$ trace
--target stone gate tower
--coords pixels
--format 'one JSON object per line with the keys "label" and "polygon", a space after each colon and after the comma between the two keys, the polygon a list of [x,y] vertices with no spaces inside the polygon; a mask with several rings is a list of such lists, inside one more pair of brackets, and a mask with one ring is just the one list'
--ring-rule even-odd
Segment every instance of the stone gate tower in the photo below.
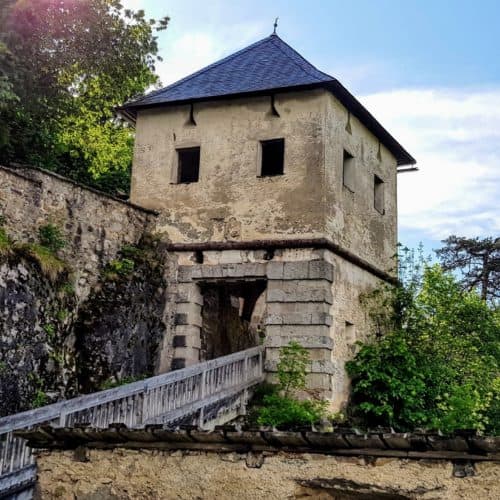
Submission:
{"label": "stone gate tower", "polygon": [[337,80],[315,68],[275,34],[262,40],[175,83],[120,108],[120,112],[137,126],[130,201],[159,212],[157,231],[167,239],[173,256],[169,277],[176,276],[169,295],[170,333],[165,342],[161,371],[178,368],[245,348],[263,340],[266,347],[267,371],[274,372],[280,347],[295,339],[310,350],[312,363],[308,386],[339,406],[345,401],[348,385],[343,363],[353,354],[353,343],[369,334],[367,315],[360,303],[360,295],[393,278],[397,233],[396,177],[399,166],[416,163],[412,157]]}

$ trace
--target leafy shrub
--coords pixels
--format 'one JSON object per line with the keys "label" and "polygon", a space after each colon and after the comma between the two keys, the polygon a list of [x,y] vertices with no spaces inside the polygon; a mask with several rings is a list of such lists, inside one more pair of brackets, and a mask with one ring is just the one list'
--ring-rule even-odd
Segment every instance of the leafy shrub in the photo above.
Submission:
{"label": "leafy shrub", "polygon": [[277,368],[280,386],[286,396],[289,396],[291,390],[299,390],[305,388],[306,380],[306,369],[310,361],[309,352],[296,341],[290,341],[288,345],[281,348],[280,355],[280,359]]}
{"label": "leafy shrub", "polygon": [[278,427],[288,427],[312,424],[319,421],[325,416],[328,402],[321,400],[298,400],[292,397],[281,396],[277,394],[263,396],[263,406],[260,410],[257,420],[257,424]]}
{"label": "leafy shrub", "polygon": [[277,366],[279,385],[263,384],[257,388],[253,403],[258,407],[250,413],[250,421],[261,425],[287,428],[315,423],[326,417],[328,402],[323,400],[313,399],[300,400],[294,395],[300,390],[304,389],[306,385],[306,373],[307,367],[310,362],[309,352],[296,341],[291,341],[288,345],[281,348],[280,353],[280,360]]}
{"label": "leafy shrub", "polygon": [[51,223],[47,223],[49,224],[44,225],[39,228],[39,239],[40,243],[43,247],[47,248],[54,253],[56,253],[63,248],[66,244],[66,240],[65,240],[59,227]]}
{"label": "leafy shrub", "polygon": [[500,318],[497,311],[493,309],[474,292],[464,292],[451,274],[445,274],[439,266],[427,266],[420,278],[415,277],[401,288],[385,292],[395,312],[385,324],[390,327],[389,332],[372,342],[360,345],[360,349],[354,360],[346,364],[348,372],[353,377],[352,388],[351,413],[368,425],[389,425],[401,430],[411,430],[417,427],[438,428],[446,432],[462,428],[471,428],[491,432],[498,431],[498,412],[500,341]]}

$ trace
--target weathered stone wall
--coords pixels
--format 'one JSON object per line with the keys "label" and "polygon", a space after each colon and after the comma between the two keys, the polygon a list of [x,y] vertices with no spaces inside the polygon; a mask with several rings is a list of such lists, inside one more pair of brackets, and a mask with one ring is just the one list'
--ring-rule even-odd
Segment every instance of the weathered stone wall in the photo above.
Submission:
{"label": "weathered stone wall", "polygon": [[164,278],[163,262],[165,255],[157,246],[134,249],[133,269],[122,275],[113,275],[109,269],[102,270],[99,280],[85,300],[78,302],[67,273],[63,272],[56,280],[49,278],[40,267],[36,259],[18,253],[15,249],[7,256],[0,255],[0,417],[46,404],[84,392],[92,392],[104,388],[106,384],[150,376],[155,373],[159,362],[159,353],[165,330],[163,319],[167,284]]}
{"label": "weathered stone wall", "polygon": [[[164,231],[172,242],[243,241],[266,239],[328,238],[339,246],[384,271],[395,271],[393,258],[396,251],[396,160],[386,147],[329,92],[321,90],[276,94],[275,103],[280,117],[270,114],[270,97],[260,97],[195,104],[194,111],[196,125],[189,123],[189,105],[139,111],[137,120],[131,196],[134,202],[160,211],[158,230]],[[272,177],[259,177],[260,156],[259,141],[272,138],[285,138],[285,157],[284,174]],[[173,179],[177,165],[176,148],[201,147],[199,182],[189,184],[174,184]],[[343,186],[343,159],[344,149],[354,157],[354,193]],[[374,207],[374,174],[383,180],[384,198],[383,214]]]}
{"label": "weathered stone wall", "polygon": [[[270,97],[257,98],[195,104],[194,115],[196,127],[189,123],[189,105],[140,111],[137,120],[131,192],[131,201],[161,211],[158,228],[166,233],[172,242],[193,242],[322,236],[324,232],[323,171],[323,124],[326,106],[326,97],[323,91],[310,91],[299,93],[276,94],[275,105],[281,117],[272,116]],[[260,140],[285,138],[284,176],[258,177]],[[173,172],[177,164],[176,148],[201,146],[200,182],[188,184],[172,184]]]}
{"label": "weathered stone wall", "polygon": [[0,166],[0,213],[5,219],[5,228],[11,237],[22,242],[36,242],[39,227],[50,222],[56,225],[62,230],[67,243],[60,256],[72,265],[75,275],[75,287],[78,300],[83,300],[97,281],[102,267],[117,255],[120,248],[125,244],[136,244],[154,219],[154,215],[149,211],[79,185],[63,177],[49,172],[25,168],[10,169]]}
{"label": "weathered stone wall", "polygon": [[[156,241],[144,237],[155,217],[152,213],[86,188],[51,173],[28,169],[11,169],[0,167],[0,212],[3,228],[10,239],[0,250],[0,417],[72,396],[80,392],[99,390],[103,384],[152,375],[158,366],[158,351],[163,339],[166,284],[163,265],[167,262],[166,253]],[[38,228],[50,222],[59,227],[67,244],[57,255],[30,243],[38,243]]]}
{"label": "weathered stone wall", "polygon": [[[362,302],[362,297],[382,285],[382,281],[369,272],[338,256],[329,250],[308,248],[292,249],[276,249],[271,255],[265,250],[208,250],[197,255],[193,252],[177,252],[170,254],[169,282],[172,300],[168,306],[169,319],[161,356],[162,371],[196,364],[203,356],[203,333],[203,327],[206,305],[203,290],[210,287],[224,287],[229,291],[244,284],[261,283],[263,292],[259,306],[259,315],[262,319],[260,328],[266,350],[266,368],[270,381],[274,381],[281,348],[294,339],[309,350],[311,361],[307,376],[308,391],[331,401],[331,410],[339,410],[347,403],[349,392],[349,380],[344,370],[345,362],[355,355],[355,341],[366,339],[372,328],[367,308]],[[226,339],[225,349],[239,344]],[[241,335],[245,341],[244,333],[235,329],[232,335]],[[226,318],[218,317],[218,321],[229,323]],[[203,263],[196,262],[202,256]],[[226,350],[218,354],[231,352]]]}
{"label": "weathered stone wall", "polygon": [[[396,160],[384,145],[354,116],[349,113],[346,109],[332,94],[328,93],[325,111],[325,160],[324,203],[325,231],[339,245],[382,270],[395,274],[395,260],[397,237],[397,169]],[[350,190],[343,185],[343,159],[344,149],[353,156],[354,173]],[[374,206],[374,174],[384,181],[384,210],[381,214]]]}
{"label": "weathered stone wall", "polygon": [[409,460],[391,458],[365,459],[354,457],[339,457],[317,454],[268,453],[261,455],[196,451],[140,451],[117,449],[112,451],[90,450],[87,462],[75,461],[72,452],[41,452],[38,458],[38,489],[40,498],[47,499],[156,499],[261,499],[308,498],[350,500],[354,498],[361,500],[449,499],[494,500],[500,498],[500,464],[493,462],[479,462],[474,465],[475,476],[462,478],[453,477],[453,463],[447,461]]}
{"label": "weathered stone wall", "polygon": [[75,296],[61,288],[62,282],[54,283],[41,273],[36,263],[23,259],[9,262],[0,258],[0,417],[47,403],[63,394],[71,394],[71,387],[74,387],[74,366],[71,354],[73,350],[72,323],[74,318]]}

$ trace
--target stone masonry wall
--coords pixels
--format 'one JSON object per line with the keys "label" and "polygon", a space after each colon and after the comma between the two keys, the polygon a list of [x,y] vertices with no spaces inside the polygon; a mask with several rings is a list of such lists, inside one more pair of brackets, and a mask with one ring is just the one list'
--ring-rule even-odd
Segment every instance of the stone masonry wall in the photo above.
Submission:
{"label": "stone masonry wall", "polygon": [[454,477],[452,463],[448,461],[383,458],[368,460],[356,457],[339,457],[320,454],[297,454],[282,452],[259,454],[218,453],[202,451],[116,450],[90,450],[83,461],[76,461],[72,451],[41,452],[38,458],[38,498],[49,499],[153,499],[236,499],[243,500],[263,499],[306,498],[348,500],[403,500],[408,499],[445,500],[472,499],[491,500],[500,498],[500,464],[496,462],[477,462],[474,467],[475,476],[462,478]]}
{"label": "stone masonry wall", "polygon": [[72,265],[75,274],[75,286],[78,299],[83,300],[97,281],[100,268],[116,256],[123,244],[136,244],[154,220],[154,212],[149,211],[82,186],[56,174],[35,169],[21,168],[12,169],[0,166],[0,213],[5,219],[5,228],[10,237],[22,242],[35,242],[39,227],[50,222],[61,228],[68,244],[61,253],[61,257]]}
{"label": "stone masonry wall", "polygon": [[[156,239],[144,237],[155,220],[153,213],[74,183],[57,175],[39,170],[6,168],[0,166],[0,206],[1,226],[12,241],[0,254],[0,417],[39,406],[86,391],[100,390],[105,383],[119,383],[121,379],[140,378],[154,374],[157,367],[157,353],[163,337],[166,282],[163,267],[167,258]],[[46,262],[36,254],[36,246],[23,243],[38,243],[38,229],[50,222],[61,229],[66,245],[56,256],[49,253]],[[113,275],[106,265],[111,261],[119,265],[125,260],[129,267],[128,271]]]}

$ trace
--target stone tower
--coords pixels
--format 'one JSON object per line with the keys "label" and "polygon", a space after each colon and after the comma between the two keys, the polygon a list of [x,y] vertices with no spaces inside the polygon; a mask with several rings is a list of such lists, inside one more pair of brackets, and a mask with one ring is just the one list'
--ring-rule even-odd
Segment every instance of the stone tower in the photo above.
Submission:
{"label": "stone tower", "polygon": [[360,303],[360,296],[386,281],[393,282],[397,232],[396,182],[398,167],[416,162],[338,80],[318,70],[274,34],[179,81],[120,108],[120,112],[136,126],[136,136],[130,201],[159,212],[157,229],[169,243],[172,259],[170,270],[169,336],[165,341],[161,370],[175,369],[255,345],[260,339],[266,346],[266,369],[271,373],[275,370],[280,347],[294,339],[310,350],[312,363],[308,386],[339,407],[346,399],[348,383],[343,364],[354,352],[353,343],[369,334],[367,315]]}

